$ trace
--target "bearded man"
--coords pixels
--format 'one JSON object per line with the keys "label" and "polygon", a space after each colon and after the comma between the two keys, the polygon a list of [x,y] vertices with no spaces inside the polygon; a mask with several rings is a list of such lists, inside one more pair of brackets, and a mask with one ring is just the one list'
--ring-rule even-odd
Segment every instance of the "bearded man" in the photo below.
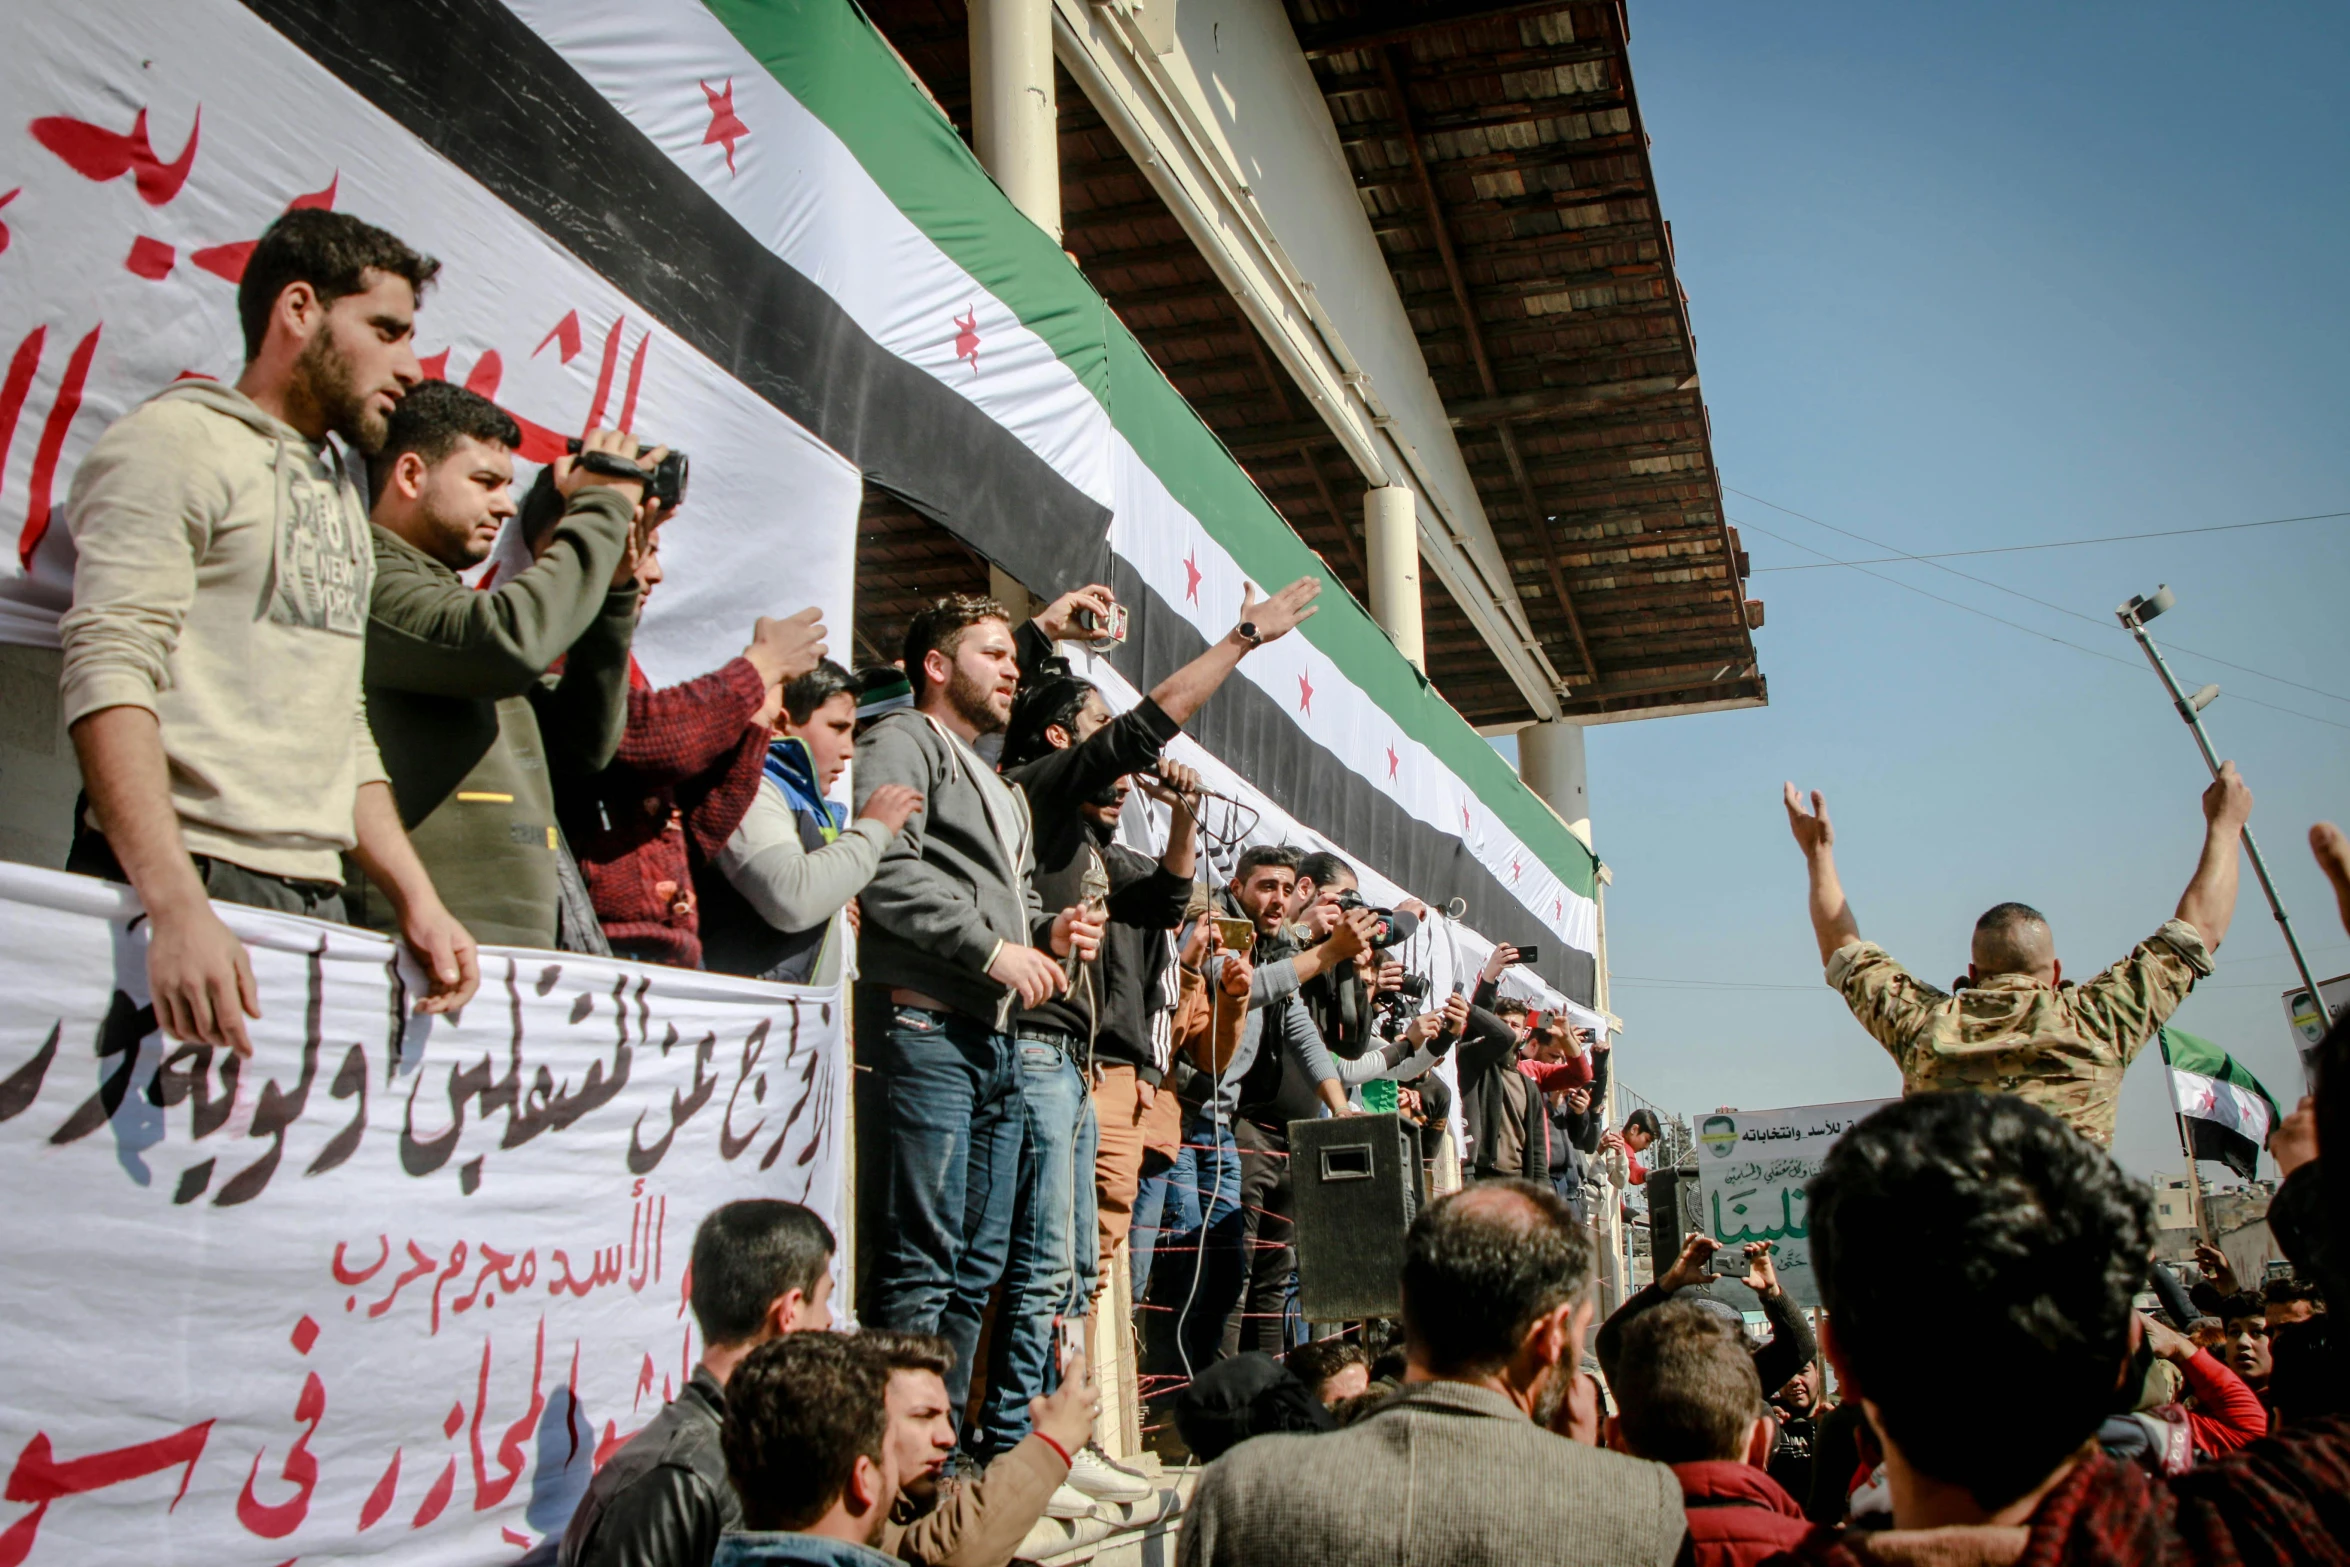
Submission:
{"label": "bearded man", "polygon": [[881,1198],[864,1320],[873,1326],[945,1337],[954,1352],[950,1407],[963,1409],[984,1311],[1009,1262],[1024,1122],[1014,1017],[1067,989],[1066,957],[1090,963],[1099,947],[1102,916],[1075,905],[1047,912],[1034,886],[1035,836],[1026,801],[974,750],[974,741],[1005,728],[1020,673],[1011,623],[1001,604],[958,594],[918,610],[905,634],[904,663],[915,705],[880,717],[858,741],[854,773],[859,809],[891,784],[920,796],[861,895],[860,968],[875,992],[856,1014],[872,1027],[858,1054],[877,1071],[857,1121]]}
{"label": "bearded man", "polygon": [[[375,583],[368,626],[365,684],[368,714],[405,826],[443,898],[479,939],[506,946],[592,950],[593,913],[562,930],[565,851],[557,827],[553,778],[606,767],[617,748],[627,713],[628,654],[636,622],[638,541],[659,521],[657,503],[641,502],[642,486],[559,458],[554,485],[565,502],[561,519],[536,540],[532,565],[478,592],[458,574],[482,562],[515,509],[511,481],[520,428],[489,399],[448,382],[429,382],[404,399],[373,462]],[[634,457],[636,445],[625,432],[594,431],[583,448]],[[351,899],[356,921],[383,929],[389,910],[363,890]]]}
{"label": "bearded man", "polygon": [[474,938],[447,909],[404,832],[362,704],[362,659],[375,565],[354,458],[380,449],[395,409],[423,377],[413,346],[415,310],[439,263],[349,214],[300,209],[278,218],[255,244],[237,289],[246,363],[232,385],[198,377],[179,381],[113,424],[76,471],[65,515],[78,553],[72,606],[61,621],[63,705],[85,784],[67,869],[131,884],[149,916],[148,979],[159,1027],[173,1039],[251,1053],[245,1022],[261,1015],[252,965],[211,900],[340,921],[346,853],[389,900],[388,920],[422,963],[429,987],[420,1011],[459,1008],[479,984]]}

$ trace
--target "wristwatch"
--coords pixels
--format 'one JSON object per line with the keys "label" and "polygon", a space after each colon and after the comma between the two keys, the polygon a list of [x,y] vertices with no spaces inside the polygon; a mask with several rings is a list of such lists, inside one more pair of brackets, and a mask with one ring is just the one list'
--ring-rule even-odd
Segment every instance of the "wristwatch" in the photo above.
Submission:
{"label": "wristwatch", "polygon": [[1262,645],[1264,639],[1253,621],[1242,621],[1235,628],[1236,633],[1252,647]]}

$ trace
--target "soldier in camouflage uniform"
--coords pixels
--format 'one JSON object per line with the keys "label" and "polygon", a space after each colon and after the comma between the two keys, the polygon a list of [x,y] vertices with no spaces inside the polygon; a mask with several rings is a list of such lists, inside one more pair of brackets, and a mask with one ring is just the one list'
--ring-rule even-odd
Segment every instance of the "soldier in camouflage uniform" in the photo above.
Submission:
{"label": "soldier in camouflage uniform", "polygon": [[1863,940],[1838,878],[1824,794],[1812,792],[1810,812],[1792,782],[1783,794],[1790,825],[1809,867],[1811,917],[1829,983],[1901,1068],[1904,1095],[1951,1090],[2014,1093],[2040,1105],[2101,1146],[2111,1145],[2122,1075],[2137,1052],[2213,966],[2213,957],[2233,917],[2238,883],[2237,839],[2252,807],[2252,796],[2230,761],[2202,797],[2207,829],[2198,866],[2171,919],[2121,961],[2083,985],[2065,983],[2046,918],[2024,904],[2004,903],[1984,914],[1974,930],[1969,972],[1952,995],[1914,978],[1879,945]]}

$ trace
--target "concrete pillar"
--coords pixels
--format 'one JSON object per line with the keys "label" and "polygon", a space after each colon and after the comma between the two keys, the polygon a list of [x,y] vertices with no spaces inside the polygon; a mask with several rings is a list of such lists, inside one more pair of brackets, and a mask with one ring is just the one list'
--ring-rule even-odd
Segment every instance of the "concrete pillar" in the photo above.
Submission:
{"label": "concrete pillar", "polygon": [[973,141],[978,159],[1015,205],[1058,243],[1062,234],[1051,0],[970,0],[968,11],[973,103]]}
{"label": "concrete pillar", "polygon": [[1383,486],[1365,491],[1366,562],[1371,614],[1407,659],[1424,672],[1425,660],[1414,493],[1406,486]]}
{"label": "concrete pillar", "polygon": [[1587,787],[1584,733],[1582,726],[1561,720],[1533,724],[1519,732],[1519,774],[1528,787],[1545,800],[1588,849],[1592,843]]}

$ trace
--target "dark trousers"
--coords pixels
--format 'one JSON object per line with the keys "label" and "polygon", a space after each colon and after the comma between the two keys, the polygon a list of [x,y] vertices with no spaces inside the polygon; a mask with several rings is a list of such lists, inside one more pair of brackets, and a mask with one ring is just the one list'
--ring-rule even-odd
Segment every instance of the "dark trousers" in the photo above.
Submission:
{"label": "dark trousers", "polygon": [[1286,1137],[1244,1116],[1234,1121],[1233,1134],[1239,1153],[1242,1210],[1248,1227],[1246,1287],[1238,1308],[1226,1321],[1222,1345],[1225,1356],[1253,1349],[1280,1356],[1290,1347],[1291,1319],[1296,1315],[1296,1264],[1290,1160]]}
{"label": "dark trousers", "polygon": [[1014,1038],[966,1016],[894,1005],[872,1036],[886,1118],[867,1132],[885,1139],[886,1176],[882,1196],[883,1233],[866,1290],[868,1319],[873,1326],[943,1336],[955,1352],[947,1390],[960,1424],[988,1300],[1004,1276],[1010,1250],[1024,1122]]}
{"label": "dark trousers", "polygon": [[[210,899],[341,924],[349,924],[341,884],[281,877],[201,854],[190,857]],[[87,824],[86,814],[77,808],[77,824],[64,868],[70,872],[125,884],[130,881],[103,835]]]}

